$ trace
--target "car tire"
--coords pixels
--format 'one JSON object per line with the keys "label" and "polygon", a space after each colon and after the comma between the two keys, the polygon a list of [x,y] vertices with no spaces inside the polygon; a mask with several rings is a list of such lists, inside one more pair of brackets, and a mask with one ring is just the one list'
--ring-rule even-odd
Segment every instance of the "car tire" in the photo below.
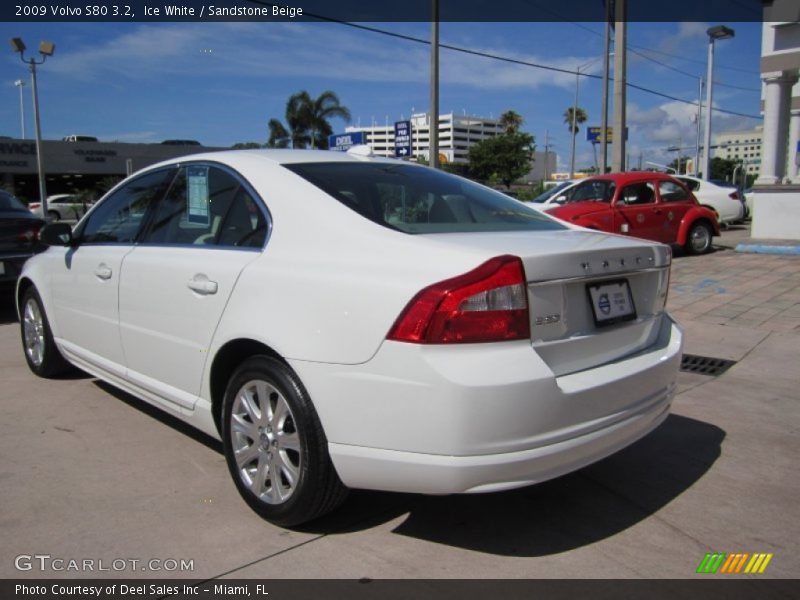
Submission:
{"label": "car tire", "polygon": [[60,221],[61,217],[60,218],[60,213],[54,210],[49,210],[47,214],[48,216],[48,220],[51,222],[56,222]]}
{"label": "car tire", "polygon": [[712,247],[712,240],[713,232],[710,226],[705,221],[700,221],[693,224],[689,230],[684,248],[688,254],[697,255],[703,254],[709,252]]}
{"label": "car tire", "polygon": [[335,509],[346,498],[347,490],[340,480],[329,457],[326,437],[309,396],[296,374],[283,362],[269,356],[256,356],[248,359],[235,371],[228,383],[224,398],[222,418],[223,439],[226,461],[240,495],[253,510],[268,521],[280,526],[296,526],[319,517]]}
{"label": "car tire", "polygon": [[50,325],[39,294],[34,287],[30,287],[24,292],[20,305],[20,327],[21,337],[25,358],[30,370],[38,376],[46,378],[52,378],[70,371],[75,368],[64,359],[54,341]]}

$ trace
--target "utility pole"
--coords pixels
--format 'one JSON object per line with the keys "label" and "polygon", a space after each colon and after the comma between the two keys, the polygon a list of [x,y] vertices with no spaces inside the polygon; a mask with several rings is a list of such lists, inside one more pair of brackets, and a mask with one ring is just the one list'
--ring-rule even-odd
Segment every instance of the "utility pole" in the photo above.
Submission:
{"label": "utility pole", "polygon": [[549,139],[549,132],[546,128],[545,133],[545,139],[544,148],[545,152],[544,161],[544,175],[543,180],[546,181],[548,180],[548,168],[549,146],[550,148]]}
{"label": "utility pole", "polygon": [[433,168],[438,168],[438,128],[439,112],[438,108],[439,100],[439,6],[439,0],[432,0],[432,30],[431,53],[431,99],[429,131],[429,165]]}
{"label": "utility pole", "polygon": [[698,111],[696,117],[696,142],[694,166],[694,175],[697,176],[700,171],[700,164],[701,132],[702,113],[703,107],[702,98],[704,81],[702,76],[699,78]]}
{"label": "utility pole", "polygon": [[617,172],[625,171],[626,143],[625,135],[626,125],[626,4],[626,0],[616,0],[615,9],[614,86],[613,119],[614,140],[612,158],[612,171]]}
{"label": "utility pole", "polygon": [[608,157],[607,135],[608,125],[608,105],[609,83],[609,73],[610,63],[609,58],[611,30],[611,0],[606,0],[605,5],[604,57],[603,62],[603,85],[601,127],[601,175],[607,171]]}

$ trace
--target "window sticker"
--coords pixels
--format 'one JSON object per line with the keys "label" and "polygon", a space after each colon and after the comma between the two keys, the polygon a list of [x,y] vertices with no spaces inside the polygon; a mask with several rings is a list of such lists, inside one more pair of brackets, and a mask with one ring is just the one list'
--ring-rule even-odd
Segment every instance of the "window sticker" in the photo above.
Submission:
{"label": "window sticker", "polygon": [[187,168],[187,214],[189,222],[194,223],[209,225],[210,221],[209,176],[209,168],[201,166],[191,166]]}

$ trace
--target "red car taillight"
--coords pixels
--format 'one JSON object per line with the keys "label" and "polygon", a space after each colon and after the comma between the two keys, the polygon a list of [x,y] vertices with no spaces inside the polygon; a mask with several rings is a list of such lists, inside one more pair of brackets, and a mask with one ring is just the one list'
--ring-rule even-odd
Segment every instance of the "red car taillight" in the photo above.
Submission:
{"label": "red car taillight", "polygon": [[731,193],[730,192],[729,196],[731,199],[738,200],[740,199],[738,191],[735,191]]}
{"label": "red car taillight", "polygon": [[422,344],[440,344],[509,341],[530,338],[530,324],[525,277],[522,263],[519,257],[505,255],[491,259],[468,273],[428,286],[417,294],[404,309],[386,337],[390,340]]}
{"label": "red car taillight", "polygon": [[17,241],[24,243],[30,243],[37,239],[39,231],[39,227],[33,227],[17,234]]}

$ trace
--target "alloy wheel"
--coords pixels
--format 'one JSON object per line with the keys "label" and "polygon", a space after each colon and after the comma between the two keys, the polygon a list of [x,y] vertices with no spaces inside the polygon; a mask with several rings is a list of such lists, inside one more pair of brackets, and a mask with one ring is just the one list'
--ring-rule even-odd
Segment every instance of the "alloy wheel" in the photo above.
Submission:
{"label": "alloy wheel", "polygon": [[244,485],[260,500],[268,504],[281,504],[289,500],[298,486],[303,458],[296,422],[290,407],[282,393],[274,386],[264,380],[251,380],[243,385],[238,391],[233,402],[230,425],[230,439],[239,476]]}
{"label": "alloy wheel", "polygon": [[44,358],[45,340],[45,333],[44,322],[41,311],[37,302],[33,298],[29,298],[25,305],[23,313],[23,323],[25,351],[30,361],[37,367],[41,366]]}

